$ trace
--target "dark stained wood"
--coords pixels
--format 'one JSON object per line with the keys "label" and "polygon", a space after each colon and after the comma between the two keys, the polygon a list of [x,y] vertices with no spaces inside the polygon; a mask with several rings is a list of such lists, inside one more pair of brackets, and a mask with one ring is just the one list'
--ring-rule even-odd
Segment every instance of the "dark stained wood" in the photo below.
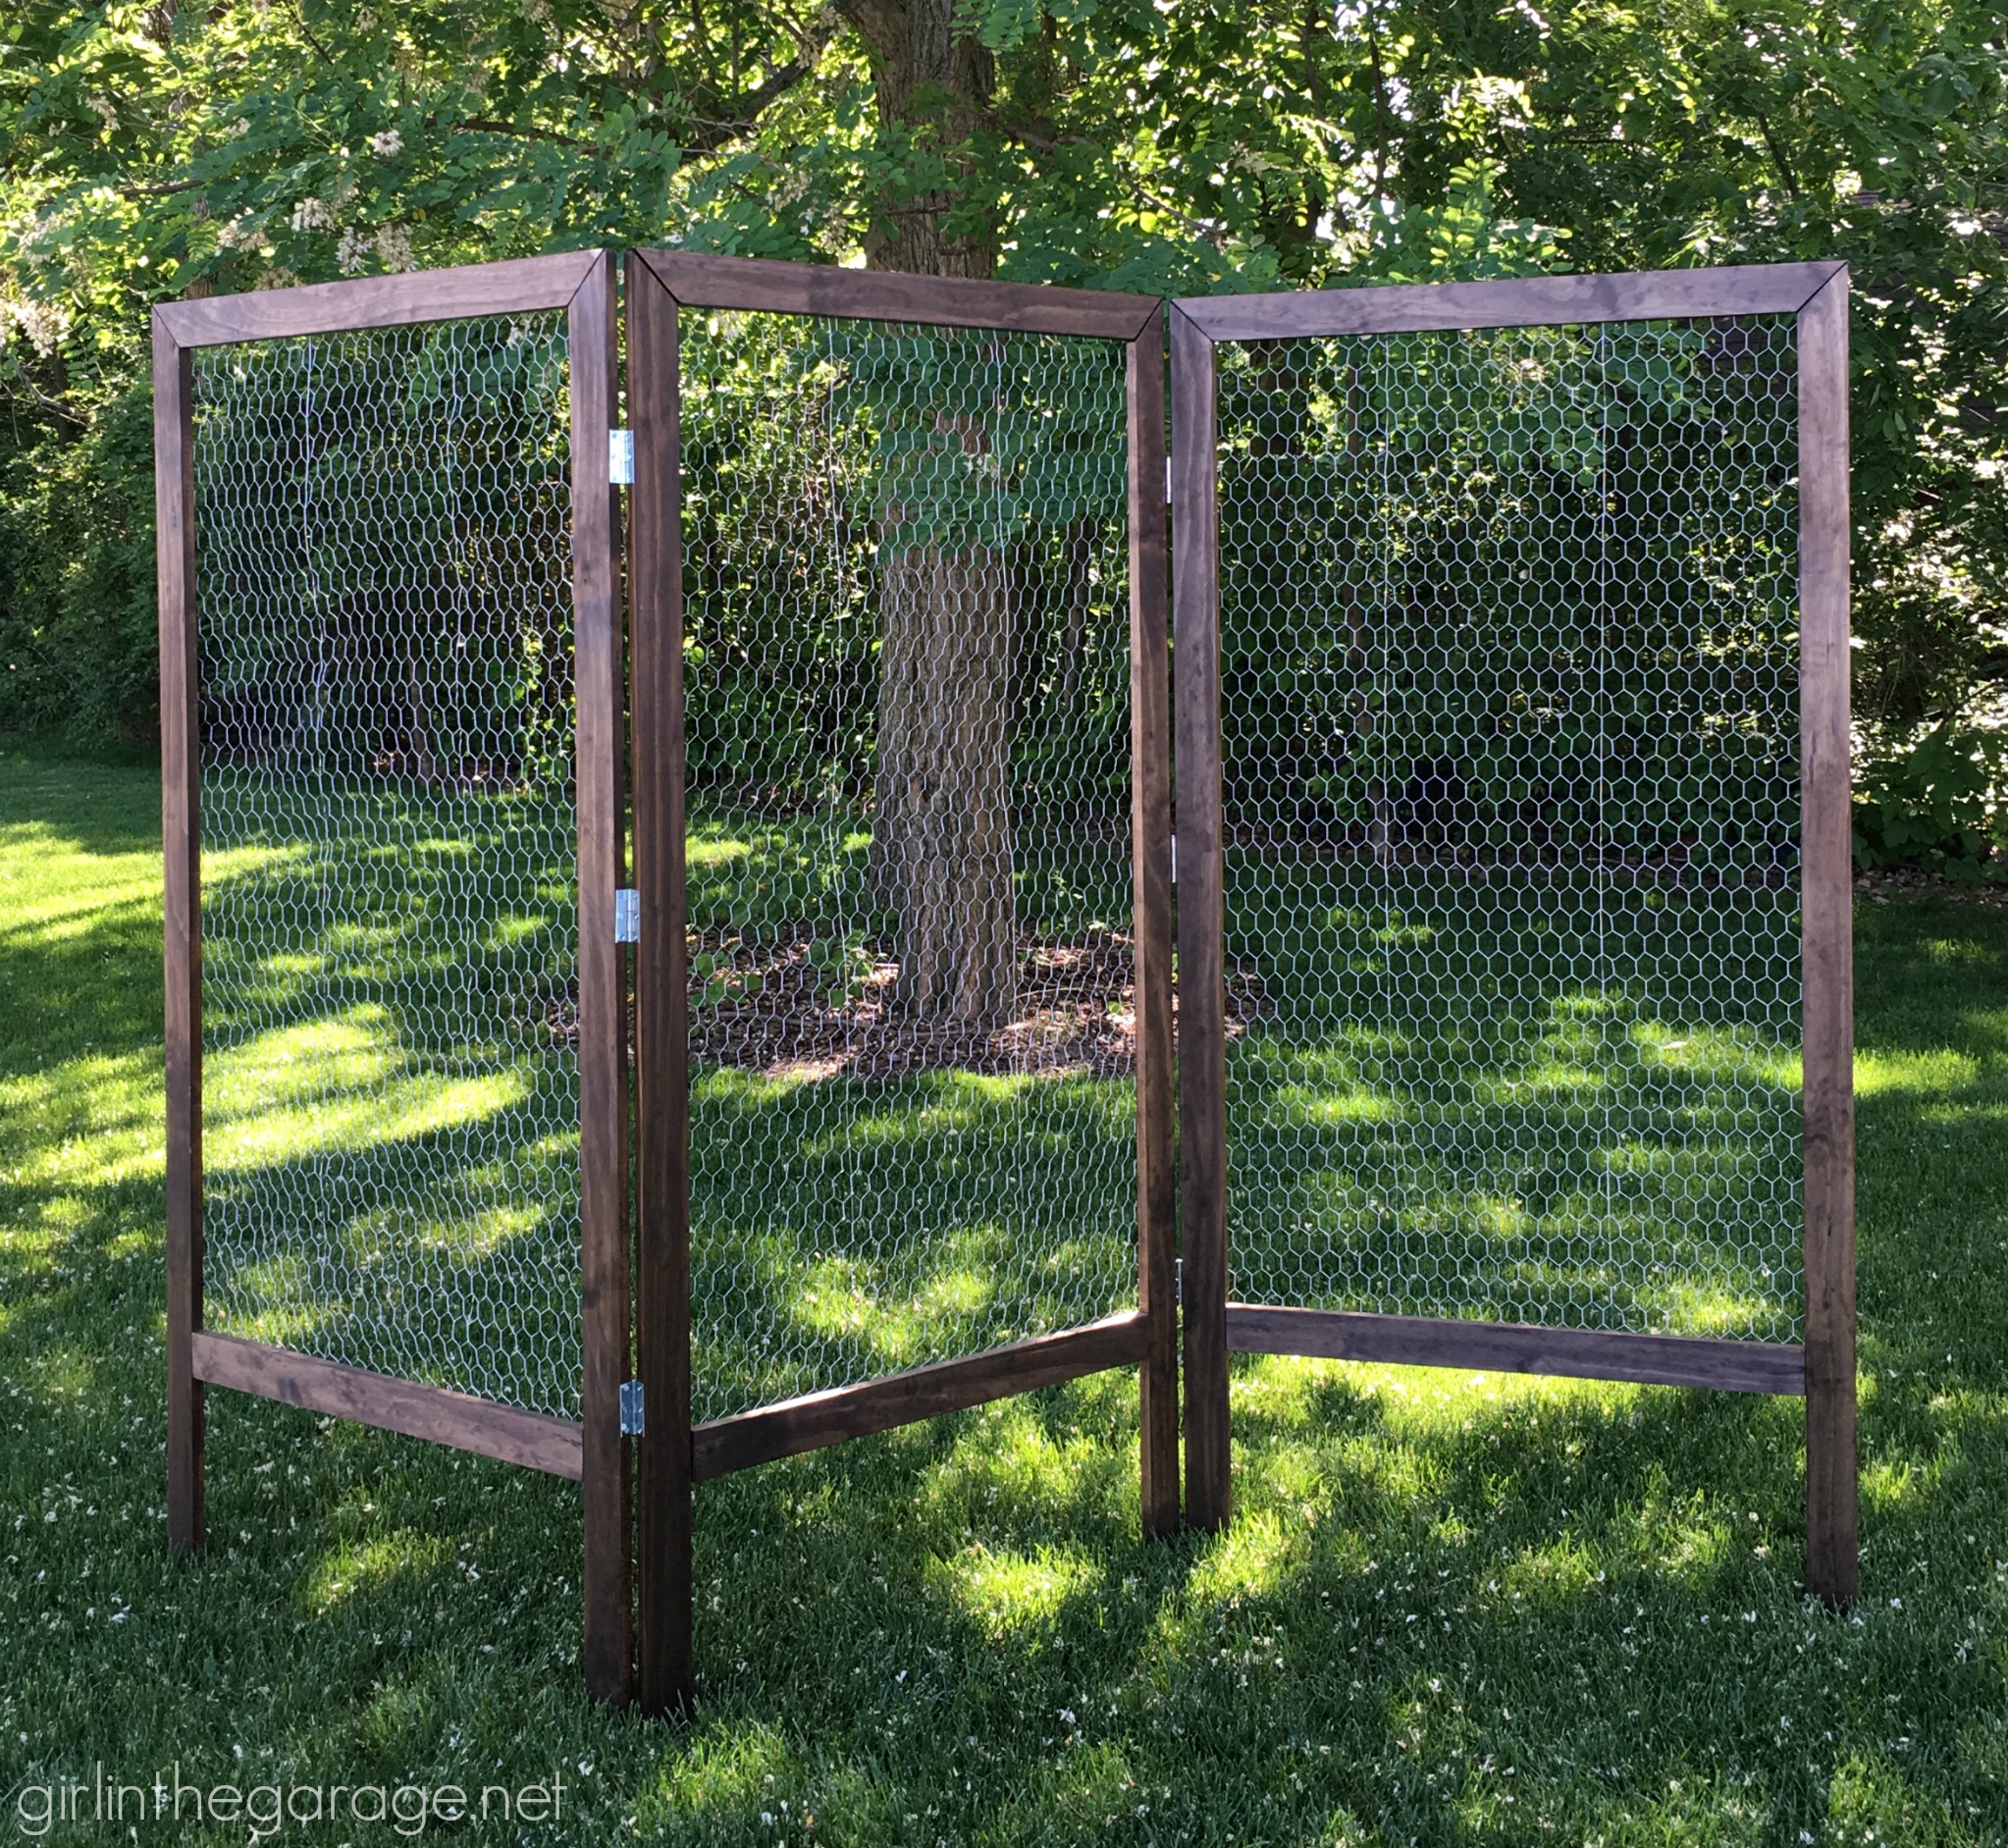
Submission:
{"label": "dark stained wood", "polygon": [[580,1426],[571,1422],[243,1340],[200,1332],[193,1339],[193,1363],[197,1379],[254,1396],[493,1457],[572,1480],[581,1478]]}
{"label": "dark stained wood", "polygon": [[1484,282],[1314,290],[1180,300],[1174,307],[1215,342],[1723,316],[1797,312],[1833,278],[1840,265],[1820,262],[1605,275],[1539,277]]}
{"label": "dark stained wood", "polygon": [[1171,316],[1174,609],[1179,1050],[1187,1517],[1198,1529],[1219,1530],[1231,1519],[1229,1391],[1225,1312],[1227,1285],[1224,932],[1224,868],[1221,807],[1217,468],[1214,343],[1176,306]]}
{"label": "dark stained wood", "polygon": [[626,266],[628,398],[635,445],[635,480],[631,492],[630,632],[635,872],[641,911],[637,965],[637,1361],[647,1408],[645,1433],[637,1444],[638,1701],[645,1713],[660,1715],[687,1709],[692,1697],[692,1535],[688,1117],[683,745],[678,310],[672,297],[631,251]]}
{"label": "dark stained wood", "polygon": [[155,314],[153,367],[164,868],[166,1137],[166,1315],[169,1544],[183,1554],[200,1549],[204,1525],[204,1411],[202,1390],[192,1366],[192,1339],[202,1325],[201,981],[198,656],[196,626],[191,365],[189,356]]}
{"label": "dark stained wood", "polygon": [[1132,340],[1160,309],[1156,298],[1102,291],[914,275],[650,249],[638,253],[679,303],[692,306],[1078,335]]}
{"label": "dark stained wood", "polygon": [[614,939],[614,893],[620,877],[622,680],[616,602],[615,502],[608,472],[608,432],[616,425],[614,298],[612,261],[602,253],[571,300],[569,317],[573,495],[572,524],[578,865],[583,1366],[582,1391],[582,1507],[584,1535],[585,1675],[590,1695],[605,1702],[625,1703],[630,1683],[631,1561],[628,1510],[628,1447],[619,1430],[619,1388],[629,1376],[629,1250],[624,1133],[626,1030],[621,958]]}
{"label": "dark stained wood", "polygon": [[1761,1394],[1797,1395],[1803,1390],[1803,1349],[1793,1346],[1633,1333],[1237,1304],[1227,1308],[1228,1344],[1234,1352],[1267,1353],[1682,1386]]}
{"label": "dark stained wood", "polygon": [[1799,319],[1803,1119],[1806,1307],[1807,1480],[1807,1589],[1836,1608],[1852,1601],[1858,1589],[1859,1538],[1856,1378],[1852,916],[1850,822],[1848,283],[1842,270],[1811,301]]}
{"label": "dark stained wood", "polygon": [[173,302],[156,308],[157,319],[184,347],[565,307],[605,254],[585,251]]}
{"label": "dark stained wood", "polygon": [[1150,1338],[1144,1314],[1131,1311],[1077,1328],[1021,1341],[985,1352],[804,1397],[696,1426],[692,1435],[692,1474],[699,1483],[763,1463],[1142,1360]]}
{"label": "dark stained wood", "polygon": [[1170,764],[1168,557],[1165,496],[1165,352],[1162,317],[1154,314],[1128,350],[1134,942],[1136,949],[1137,1225],[1139,1307],[1148,1322],[1149,1345],[1140,1368],[1140,1507],[1143,1532],[1163,1536],[1176,1530],[1180,1517],[1178,1314],[1174,1272],[1177,1241],[1176,1117],[1172,1005],[1173,912],[1170,879]]}

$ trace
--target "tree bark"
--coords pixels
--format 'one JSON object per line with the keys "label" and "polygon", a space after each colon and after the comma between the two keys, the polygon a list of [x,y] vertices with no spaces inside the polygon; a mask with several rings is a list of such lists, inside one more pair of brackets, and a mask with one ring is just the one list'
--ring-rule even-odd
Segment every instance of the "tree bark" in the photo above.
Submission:
{"label": "tree bark", "polygon": [[904,1012],[991,1030],[1015,1012],[1017,968],[1008,724],[1009,628],[1003,620],[1003,554],[994,548],[947,549],[923,546],[889,557],[883,571],[878,776],[874,832],[885,898],[899,920],[899,974],[892,1000]]}
{"label": "tree bark", "polygon": [[[912,1016],[988,1030],[1008,1022],[1016,1013],[1018,961],[1011,814],[1009,705],[1012,642],[1007,561],[1001,547],[950,541],[884,550],[880,585],[880,658],[872,866],[879,900],[897,919],[895,1007]],[[931,143],[953,163],[976,127],[994,80],[990,55],[974,39],[954,36],[952,0],[845,0],[843,11],[867,43],[882,126]],[[994,229],[943,231],[959,196],[952,187],[921,194],[888,192],[879,202],[866,242],[869,267],[925,275],[988,278],[994,269]],[[926,528],[927,466],[886,485],[881,516],[888,531]],[[900,409],[971,459],[989,448],[980,420],[921,406]],[[971,365],[986,364],[987,343],[944,331],[937,339],[967,341]]]}
{"label": "tree bark", "polygon": [[[958,171],[956,152],[975,133],[995,85],[994,61],[974,36],[956,38],[953,0],[841,0],[841,10],[867,45],[880,124],[895,134],[925,137],[949,158],[951,175]],[[944,232],[942,221],[960,201],[952,185],[949,189],[910,195],[890,193],[880,198],[867,237],[868,267],[925,275],[989,278],[995,266],[994,226]]]}

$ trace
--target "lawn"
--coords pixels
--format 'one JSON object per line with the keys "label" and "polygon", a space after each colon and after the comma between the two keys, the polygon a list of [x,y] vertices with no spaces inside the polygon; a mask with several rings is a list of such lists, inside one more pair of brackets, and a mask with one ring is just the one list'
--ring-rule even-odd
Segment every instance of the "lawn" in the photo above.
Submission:
{"label": "lawn", "polygon": [[[752,1843],[1985,1843],[2008,1838],[2008,911],[1929,899],[1865,905],[1859,924],[1865,1595],[1839,1618],[1800,1598],[1800,1425],[1791,1402],[1319,1363],[1249,1363],[1234,1377],[1240,1516],[1229,1535],[1147,1545],[1136,1539],[1134,1379],[1118,1374],[709,1485],[698,1498],[700,1712],[682,1730],[596,1712],[578,1696],[577,1493],[566,1485],[221,1393],[211,1399],[209,1555],[172,1561],[163,1538],[157,791],[146,772],[15,749],[0,754],[0,1827],[58,1777],[144,1782],[177,1763],[185,1782],[514,1785],[563,1776],[562,1821],[516,1826],[507,1839]],[[179,1833],[163,1822],[137,1838],[243,1840],[243,1822]],[[328,1840],[395,1839],[389,1824],[292,1831]],[[51,1839],[110,1839],[126,1830],[55,1823]]]}

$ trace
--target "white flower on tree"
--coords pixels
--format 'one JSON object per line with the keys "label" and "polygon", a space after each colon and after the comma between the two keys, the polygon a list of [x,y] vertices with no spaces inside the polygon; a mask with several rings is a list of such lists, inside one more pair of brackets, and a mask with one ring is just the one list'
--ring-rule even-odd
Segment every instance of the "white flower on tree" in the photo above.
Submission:
{"label": "white flower on tree", "polygon": [[385,269],[392,272],[410,272],[418,267],[412,249],[408,233],[404,227],[395,224],[386,224],[379,229],[375,238],[376,252]]}

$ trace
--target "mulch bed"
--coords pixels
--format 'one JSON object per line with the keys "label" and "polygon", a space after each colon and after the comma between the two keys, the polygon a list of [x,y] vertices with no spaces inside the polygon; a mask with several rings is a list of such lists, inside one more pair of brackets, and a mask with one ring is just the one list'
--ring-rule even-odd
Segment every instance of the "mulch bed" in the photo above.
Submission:
{"label": "mulch bed", "polygon": [[2008,909],[2008,883],[1957,881],[1911,866],[1898,865],[1856,872],[1854,886],[1857,895],[1874,903],[1886,903],[1895,898],[1937,897],[1953,902]]}
{"label": "mulch bed", "polygon": [[[769,1077],[890,1079],[941,1069],[1003,1076],[1125,1078],[1135,1071],[1134,953],[1128,936],[1112,933],[1085,945],[1030,944],[1021,963],[1016,1006],[1012,1020],[990,1030],[905,1015],[892,1002],[900,967],[894,958],[869,950],[847,984],[810,963],[810,940],[748,943],[743,937],[706,934],[693,940],[693,956],[713,959],[710,977],[693,976],[691,1055],[694,1062],[759,1071]],[[1260,1008],[1256,981],[1239,975],[1229,984],[1229,1035],[1236,1036]]]}
{"label": "mulch bed", "polygon": [[[868,947],[845,980],[812,961],[813,937],[767,940],[708,931],[690,938],[691,1062],[753,1071],[771,1078],[889,1080],[942,1069],[992,1076],[1129,1078],[1135,1067],[1134,959],[1129,937],[1113,932],[1087,944],[1029,943],[1022,959],[1013,1019],[989,1030],[906,1015],[892,1004],[899,971],[897,960]],[[1231,970],[1227,985],[1227,1036],[1237,1038],[1263,1009],[1260,978]],[[576,997],[567,994],[545,1011],[553,1036],[569,1045],[577,1038]]]}

